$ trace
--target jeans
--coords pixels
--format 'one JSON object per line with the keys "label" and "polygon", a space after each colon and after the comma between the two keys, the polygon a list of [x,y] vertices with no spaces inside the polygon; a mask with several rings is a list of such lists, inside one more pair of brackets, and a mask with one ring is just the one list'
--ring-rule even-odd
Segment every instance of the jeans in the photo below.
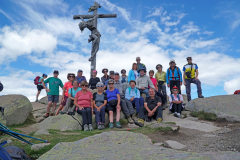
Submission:
{"label": "jeans", "polygon": [[[160,106],[159,105],[156,111],[155,111],[153,116],[151,116],[157,120],[158,118],[162,118],[162,107]],[[148,112],[145,107],[141,107],[140,109],[139,118],[145,120],[146,116],[148,113]]]}
{"label": "jeans", "polygon": [[178,80],[171,80],[170,83],[170,91],[172,95],[173,93],[172,92],[172,88],[175,86],[178,88],[179,92],[180,95],[181,93],[180,81]]}
{"label": "jeans", "polygon": [[141,93],[145,93],[147,98],[148,96],[149,98],[149,89],[147,88],[143,90],[141,89],[139,89],[140,93],[141,95]]}
{"label": "jeans", "polygon": [[182,108],[182,103],[178,104],[173,103],[172,108],[169,110],[173,113],[175,113],[176,112],[181,114]]}
{"label": "jeans", "polygon": [[75,110],[74,100],[73,100],[70,98],[68,98],[66,102],[66,104],[63,110],[63,113],[66,113],[69,109],[70,107],[70,111],[74,112]]}
{"label": "jeans", "polygon": [[101,122],[105,123],[105,114],[106,106],[102,106],[104,107],[101,107],[100,112],[96,110],[98,109],[94,108],[95,118],[95,119],[97,123]]}
{"label": "jeans", "polygon": [[162,92],[163,97],[164,95],[165,100],[167,100],[167,95],[166,88],[166,84],[162,84],[164,85],[158,85],[158,92],[161,93]]}
{"label": "jeans", "polygon": [[132,102],[131,100],[132,105],[135,105],[136,109],[136,113],[139,113],[140,112],[140,108],[144,106],[144,101],[143,97],[139,97],[141,98],[134,98]]}
{"label": "jeans", "polygon": [[185,79],[186,85],[186,91],[188,99],[189,102],[191,99],[191,83],[193,83],[197,85],[197,88],[198,96],[201,96],[202,95],[201,82],[199,80],[195,80],[195,78],[191,78],[193,79]]}
{"label": "jeans", "polygon": [[81,111],[78,107],[77,112],[78,114],[82,115],[83,124],[81,125],[84,126],[86,124],[92,124],[92,111],[91,107],[85,107],[87,108],[83,108]]}
{"label": "jeans", "polygon": [[120,105],[123,112],[125,116],[132,115],[134,113],[135,113],[132,103],[128,100],[124,98],[123,100],[121,97],[121,101]]}

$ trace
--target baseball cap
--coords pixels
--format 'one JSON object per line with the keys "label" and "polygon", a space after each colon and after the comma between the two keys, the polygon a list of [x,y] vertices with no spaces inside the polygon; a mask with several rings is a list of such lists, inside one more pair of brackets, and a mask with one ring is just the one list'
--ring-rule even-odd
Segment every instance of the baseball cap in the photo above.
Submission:
{"label": "baseball cap", "polygon": [[79,72],[83,72],[80,68],[78,71]]}
{"label": "baseball cap", "polygon": [[110,71],[110,75],[115,73],[114,72],[114,71]]}
{"label": "baseball cap", "polygon": [[117,73],[116,71],[114,75],[119,75],[118,71]]}
{"label": "baseball cap", "polygon": [[190,58],[191,59],[193,58],[191,57],[187,57],[186,59]]}
{"label": "baseball cap", "polygon": [[53,74],[54,73],[59,74],[59,71],[58,70],[54,70]]}
{"label": "baseball cap", "polygon": [[170,63],[173,62],[175,63],[175,61],[176,60],[172,59],[171,58]]}

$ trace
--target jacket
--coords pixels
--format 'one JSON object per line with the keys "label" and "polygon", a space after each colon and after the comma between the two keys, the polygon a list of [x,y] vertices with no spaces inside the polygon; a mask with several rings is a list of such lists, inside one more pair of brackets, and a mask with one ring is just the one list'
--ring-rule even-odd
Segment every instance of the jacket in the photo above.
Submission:
{"label": "jacket", "polygon": [[150,78],[148,77],[150,76],[145,75],[143,76],[139,76],[136,80],[136,88],[140,89],[141,87],[148,88],[149,85],[151,87],[149,88],[154,88],[155,90],[155,87],[152,82]]}
{"label": "jacket", "polygon": [[[167,84],[169,84],[171,80],[180,80],[180,82],[182,82],[182,75],[181,71],[179,67],[175,67],[173,72],[172,73],[172,69],[168,68],[166,72],[167,73],[166,76],[166,80]],[[179,78],[180,76],[180,79]]]}
{"label": "jacket", "polygon": [[133,90],[130,86],[128,89],[127,87],[125,94],[125,98],[129,100],[133,97],[136,98],[140,98],[140,91],[135,87]]}
{"label": "jacket", "polygon": [[[128,78],[128,83],[132,80],[136,81],[134,71],[132,69],[129,71]],[[138,77],[140,75],[138,72]]]}

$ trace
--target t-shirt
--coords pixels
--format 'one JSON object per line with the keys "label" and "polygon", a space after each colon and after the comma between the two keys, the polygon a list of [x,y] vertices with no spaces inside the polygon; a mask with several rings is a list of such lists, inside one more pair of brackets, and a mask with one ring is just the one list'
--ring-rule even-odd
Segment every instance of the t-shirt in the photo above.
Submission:
{"label": "t-shirt", "polygon": [[74,88],[70,88],[68,92],[68,93],[72,95],[73,99],[74,98],[77,92],[82,90],[82,88],[78,87],[77,90],[74,90]]}
{"label": "t-shirt", "polygon": [[[154,78],[150,78],[154,86],[157,84],[157,80]],[[151,86],[147,87],[150,88],[150,87]],[[155,88],[156,88],[156,87],[155,86]]]}
{"label": "t-shirt", "polygon": [[68,97],[68,93],[69,89],[73,87],[71,82],[66,82],[64,85],[65,90],[66,88],[65,95],[66,96]]}
{"label": "t-shirt", "polygon": [[[191,63],[193,64],[188,64],[184,65],[183,70],[185,72],[190,72],[191,74],[191,78],[195,78],[195,73],[197,68],[198,70],[198,68],[197,64]],[[185,74],[185,79],[191,79],[189,78],[188,78]],[[191,69],[192,66],[192,71]]]}
{"label": "t-shirt", "polygon": [[[43,78],[44,77],[40,77],[39,80],[40,83],[41,81]],[[37,84],[40,85],[42,85],[42,83]]]}
{"label": "t-shirt", "polygon": [[58,78],[51,77],[49,78],[43,82],[45,83],[49,83],[49,86],[50,92],[48,92],[48,95],[59,95],[59,86],[62,87],[63,87],[63,85],[62,81]]}
{"label": "t-shirt", "polygon": [[106,90],[107,98],[108,102],[115,99],[116,101],[117,99],[117,94],[119,94],[120,96],[119,90],[115,88],[113,91],[111,91],[108,89]]}
{"label": "t-shirt", "polygon": [[126,77],[122,77],[121,83],[125,83],[126,81]]}
{"label": "t-shirt", "polygon": [[135,80],[138,76],[139,75],[137,70],[135,70],[134,72]]}
{"label": "t-shirt", "polygon": [[96,89],[96,84],[101,81],[100,80],[97,76],[96,78],[90,78],[89,83],[90,89]]}
{"label": "t-shirt", "polygon": [[151,97],[146,97],[145,102],[145,104],[146,102],[148,107],[151,111],[152,110],[156,107],[158,102],[162,103],[160,102],[162,102],[160,97],[156,96],[155,95],[154,99],[151,99]]}
{"label": "t-shirt", "polygon": [[77,98],[77,102],[79,106],[80,104],[80,106],[85,108],[87,107],[91,107],[91,100],[93,97],[92,93],[91,91],[87,91],[85,94],[81,91],[80,91],[76,93],[75,98]]}
{"label": "t-shirt", "polygon": [[93,99],[95,102],[95,103],[98,107],[102,105],[104,102],[104,100],[107,100],[107,94],[106,93],[102,93],[100,96],[96,91],[93,95]]}

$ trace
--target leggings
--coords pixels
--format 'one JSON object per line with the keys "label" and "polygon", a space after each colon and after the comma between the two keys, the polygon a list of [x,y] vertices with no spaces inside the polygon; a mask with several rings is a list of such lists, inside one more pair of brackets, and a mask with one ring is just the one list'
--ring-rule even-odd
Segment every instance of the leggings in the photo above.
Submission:
{"label": "leggings", "polygon": [[81,116],[82,114],[83,126],[86,124],[89,125],[87,124],[92,124],[92,111],[91,107],[88,107],[84,108],[81,110],[80,111],[78,107],[77,112],[77,114],[78,112]]}

